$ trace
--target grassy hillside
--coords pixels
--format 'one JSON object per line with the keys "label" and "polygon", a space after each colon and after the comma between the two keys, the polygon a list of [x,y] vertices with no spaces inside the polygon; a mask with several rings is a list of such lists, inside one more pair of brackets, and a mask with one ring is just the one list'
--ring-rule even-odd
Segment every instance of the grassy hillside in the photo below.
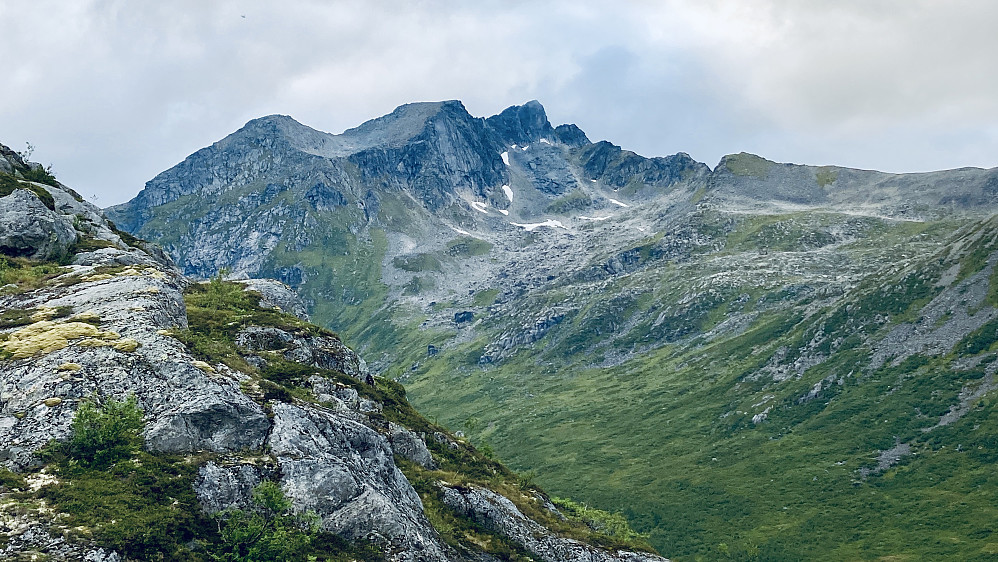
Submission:
{"label": "grassy hillside", "polygon": [[[877,559],[988,558],[998,552],[991,523],[998,514],[993,495],[998,488],[991,464],[998,453],[996,417],[988,391],[994,383],[996,331],[993,310],[998,282],[993,272],[998,229],[995,219],[957,229],[956,223],[918,223],[856,217],[845,223],[864,235],[833,245],[823,238],[828,226],[842,227],[842,217],[774,215],[744,218],[723,231],[725,249],[685,262],[660,264],[613,281],[588,294],[577,287],[554,287],[533,296],[517,309],[536,311],[560,302],[572,304],[573,311],[545,337],[495,365],[479,365],[482,351],[508,322],[488,316],[474,339],[453,340],[457,327],[419,328],[420,313],[400,306],[390,311],[395,325],[409,325],[396,354],[413,369],[396,370],[419,408],[480,445],[487,445],[518,470],[529,471],[549,490],[622,512],[666,555],[681,560]],[[906,325],[952,340],[944,350],[911,351],[898,331]],[[848,284],[825,281],[829,275],[852,275]],[[444,347],[438,355],[426,356],[429,343]],[[801,251],[801,239],[813,246],[827,251]],[[895,464],[887,461],[892,449],[903,453]]]}

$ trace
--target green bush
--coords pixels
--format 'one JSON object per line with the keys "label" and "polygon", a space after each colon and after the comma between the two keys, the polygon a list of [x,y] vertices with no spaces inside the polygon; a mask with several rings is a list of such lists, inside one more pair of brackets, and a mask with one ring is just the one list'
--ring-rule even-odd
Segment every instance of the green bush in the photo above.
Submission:
{"label": "green bush", "polygon": [[0,467],[0,490],[21,489],[26,488],[26,484],[22,476],[10,471],[4,467]]}
{"label": "green bush", "polygon": [[65,446],[65,452],[85,466],[96,467],[106,467],[119,460],[127,458],[139,450],[142,444],[143,414],[133,394],[124,401],[109,400],[102,405],[98,405],[94,400],[86,400],[81,403],[72,421],[72,436]]}
{"label": "green bush", "polygon": [[[45,206],[51,210],[55,210],[54,200],[53,196],[45,189],[22,181],[10,174],[0,172],[0,197],[5,197],[10,194],[16,189],[25,189],[34,193],[41,201]],[[41,183],[50,183],[34,179],[26,176],[27,179]]]}
{"label": "green bush", "polygon": [[284,495],[278,484],[266,480],[253,490],[254,509],[248,510],[225,510],[218,515],[221,543],[209,553],[211,560],[223,562],[276,561],[295,561],[305,559],[317,530],[317,517],[313,515],[296,515],[291,512],[291,503]]}
{"label": "green bush", "polygon": [[39,166],[25,171],[23,173],[24,178],[30,181],[41,183],[53,186],[56,186],[58,183],[51,171],[51,166],[48,168],[44,168]]}
{"label": "green bush", "polygon": [[115,550],[130,560],[203,560],[190,552],[191,541],[210,535],[214,530],[213,522],[202,517],[193,485],[198,466],[183,457],[156,455],[140,451],[128,462],[119,462],[105,468],[90,467],[71,457],[60,456],[48,468],[58,479],[58,483],[42,487],[36,494],[61,515],[60,523],[84,536],[92,536],[98,546]]}
{"label": "green bush", "polygon": [[569,519],[583,522],[594,531],[614,539],[626,541],[647,539],[647,535],[640,534],[632,529],[623,515],[593,508],[569,499],[552,497],[551,500]]}

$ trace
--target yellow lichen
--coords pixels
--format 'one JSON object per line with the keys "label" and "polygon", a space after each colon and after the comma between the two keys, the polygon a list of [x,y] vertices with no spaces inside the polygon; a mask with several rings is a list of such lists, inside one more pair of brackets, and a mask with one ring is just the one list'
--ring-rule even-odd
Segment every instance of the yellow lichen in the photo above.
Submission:
{"label": "yellow lichen", "polygon": [[156,269],[152,267],[148,267],[144,270],[146,274],[156,279],[164,280],[167,279],[167,275],[161,271]]}
{"label": "yellow lichen", "polygon": [[156,334],[163,336],[172,336],[173,334],[174,333],[170,330],[166,329],[160,329],[156,331]]}
{"label": "yellow lichen", "polygon": [[213,373],[215,372],[215,369],[209,364],[203,361],[198,360],[194,360],[190,363],[194,366],[206,372]]}
{"label": "yellow lichen", "polygon": [[69,319],[73,321],[92,323],[99,322],[100,316],[94,311],[91,310],[82,312]]}
{"label": "yellow lichen", "polygon": [[131,338],[120,338],[120,335],[112,331],[102,332],[98,337],[85,339],[76,344],[80,347],[110,347],[119,351],[126,352],[133,352],[140,345],[137,341]]}
{"label": "yellow lichen", "polygon": [[126,352],[132,352],[136,350],[139,345],[137,341],[131,338],[124,338],[111,344],[110,343],[111,347],[119,351]]}
{"label": "yellow lichen", "polygon": [[40,306],[31,314],[30,319],[34,322],[36,322],[53,319],[59,313],[56,308],[47,306]]}
{"label": "yellow lichen", "polygon": [[103,337],[114,332],[103,332],[91,324],[80,322],[56,322],[45,320],[36,322],[10,334],[7,340],[0,344],[0,349],[9,353],[13,359],[21,359],[33,356],[47,354],[65,348],[72,339],[85,338]]}
{"label": "yellow lichen", "polygon": [[62,403],[62,399],[58,397],[52,397],[44,400],[43,403],[48,407],[54,407]]}
{"label": "yellow lichen", "polygon": [[72,362],[65,362],[67,363],[60,364],[57,368],[58,371],[68,371],[73,372],[78,371],[82,369],[82,365],[78,363]]}
{"label": "yellow lichen", "polygon": [[101,281],[110,279],[114,276],[104,273],[99,274],[95,274],[82,277],[83,280],[89,282]]}
{"label": "yellow lichen", "polygon": [[160,288],[156,287],[149,287],[145,289],[141,291],[141,292],[149,294],[157,294],[161,293],[161,292]]}

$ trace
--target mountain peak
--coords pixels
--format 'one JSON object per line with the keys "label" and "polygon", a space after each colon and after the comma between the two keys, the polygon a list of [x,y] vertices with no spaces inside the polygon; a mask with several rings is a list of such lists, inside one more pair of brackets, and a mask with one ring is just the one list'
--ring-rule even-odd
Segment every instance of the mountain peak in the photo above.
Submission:
{"label": "mountain peak", "polygon": [[377,145],[396,146],[401,145],[424,130],[428,121],[442,114],[463,119],[472,118],[461,101],[454,100],[433,102],[417,102],[400,105],[389,114],[367,121],[356,127],[346,130],[339,137],[349,141],[351,146],[373,146]]}
{"label": "mountain peak", "polygon": [[278,114],[273,114],[249,120],[239,131],[251,131],[255,133],[269,134],[271,133],[286,134],[290,131],[301,130],[314,130],[297,121],[288,115]]}
{"label": "mountain peak", "polygon": [[486,123],[498,133],[504,143],[508,145],[515,144],[526,145],[546,137],[554,137],[555,133],[547,117],[543,107],[536,99],[519,106],[510,106],[497,115],[487,118]]}

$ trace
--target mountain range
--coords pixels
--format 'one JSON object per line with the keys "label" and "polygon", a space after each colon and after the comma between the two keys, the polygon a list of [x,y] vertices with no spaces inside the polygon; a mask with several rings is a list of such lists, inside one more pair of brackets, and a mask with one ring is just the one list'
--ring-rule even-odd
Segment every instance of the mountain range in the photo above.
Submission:
{"label": "mountain range", "polygon": [[381,375],[403,383],[417,408],[558,493],[625,514],[659,551],[679,559],[759,559],[988,558],[998,551],[992,528],[996,421],[991,403],[998,331],[998,218],[998,171],[972,168],[917,174],[892,174],[839,167],[784,164],[746,153],[726,156],[713,168],[684,154],[649,159],[605,141],[593,142],[576,125],[551,126],[540,103],[530,102],[487,118],[472,117],[458,101],[410,104],[337,135],[317,131],[282,115],[257,119],[150,180],[134,200],[104,211],[122,230],[160,245],[185,273],[196,277],[275,278],[293,287],[316,323],[335,331]]}

